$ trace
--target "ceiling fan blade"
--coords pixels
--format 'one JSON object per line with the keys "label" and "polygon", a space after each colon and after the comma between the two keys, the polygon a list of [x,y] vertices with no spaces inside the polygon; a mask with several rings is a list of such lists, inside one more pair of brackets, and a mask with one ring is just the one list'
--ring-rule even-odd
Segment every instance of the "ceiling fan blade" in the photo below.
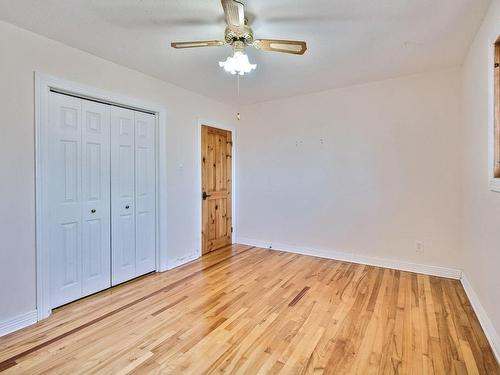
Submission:
{"label": "ceiling fan blade", "polygon": [[186,48],[210,47],[217,46],[221,46],[225,44],[225,42],[223,41],[216,40],[212,40],[210,41],[201,41],[179,42],[173,42],[171,43],[171,47],[179,49]]}
{"label": "ceiling fan blade", "polygon": [[306,42],[302,41],[281,40],[265,39],[258,39],[253,42],[253,46],[258,49],[266,51],[278,52],[294,54],[303,55],[307,49]]}
{"label": "ceiling fan blade", "polygon": [[221,3],[224,10],[226,22],[228,26],[241,27],[245,25],[244,3],[236,0],[221,0]]}

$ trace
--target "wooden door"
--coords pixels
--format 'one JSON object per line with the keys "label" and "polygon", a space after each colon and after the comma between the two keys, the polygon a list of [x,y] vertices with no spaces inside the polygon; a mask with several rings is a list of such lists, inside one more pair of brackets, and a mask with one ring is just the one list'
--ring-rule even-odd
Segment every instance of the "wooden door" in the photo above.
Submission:
{"label": "wooden door", "polygon": [[227,245],[232,244],[232,135],[230,131],[215,128],[203,125],[202,130],[202,236],[202,255]]}

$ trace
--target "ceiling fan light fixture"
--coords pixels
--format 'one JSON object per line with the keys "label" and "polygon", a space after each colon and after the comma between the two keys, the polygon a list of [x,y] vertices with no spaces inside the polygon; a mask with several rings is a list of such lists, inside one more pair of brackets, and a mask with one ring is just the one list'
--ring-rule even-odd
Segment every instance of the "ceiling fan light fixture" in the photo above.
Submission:
{"label": "ceiling fan light fixture", "polygon": [[228,57],[225,61],[219,62],[219,66],[224,68],[224,70],[232,74],[244,75],[245,73],[249,73],[253,70],[258,66],[250,63],[247,55],[240,51],[235,51],[233,56]]}

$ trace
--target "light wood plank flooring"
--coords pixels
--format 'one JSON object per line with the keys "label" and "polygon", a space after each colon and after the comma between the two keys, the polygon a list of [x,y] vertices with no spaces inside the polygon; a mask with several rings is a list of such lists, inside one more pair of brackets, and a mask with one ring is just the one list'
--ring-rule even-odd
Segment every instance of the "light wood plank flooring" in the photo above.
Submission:
{"label": "light wood plank flooring", "polygon": [[58,309],[45,321],[0,339],[0,372],[35,374],[49,373],[62,374],[96,373],[103,374],[194,374],[217,373],[266,374],[500,374],[499,367],[461,286],[458,281],[281,252],[235,245],[216,252],[169,272],[149,275]]}

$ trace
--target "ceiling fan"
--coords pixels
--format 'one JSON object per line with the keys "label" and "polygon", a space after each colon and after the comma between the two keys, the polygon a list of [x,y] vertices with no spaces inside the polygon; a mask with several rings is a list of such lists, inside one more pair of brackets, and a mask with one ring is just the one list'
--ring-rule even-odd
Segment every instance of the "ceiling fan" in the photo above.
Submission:
{"label": "ceiling fan", "polygon": [[187,42],[172,42],[171,47],[181,49],[186,48],[209,47],[222,46],[227,44],[234,48],[234,55],[230,57],[224,62],[220,62],[219,65],[229,72],[233,74],[243,75],[256,68],[256,64],[250,64],[247,56],[244,52],[246,47],[251,46],[260,50],[285,53],[303,55],[307,49],[306,42],[302,41],[263,39],[254,39],[253,31],[249,25],[245,16],[244,5],[241,1],[235,0],[221,0],[227,25],[225,31],[224,40],[193,41]]}

